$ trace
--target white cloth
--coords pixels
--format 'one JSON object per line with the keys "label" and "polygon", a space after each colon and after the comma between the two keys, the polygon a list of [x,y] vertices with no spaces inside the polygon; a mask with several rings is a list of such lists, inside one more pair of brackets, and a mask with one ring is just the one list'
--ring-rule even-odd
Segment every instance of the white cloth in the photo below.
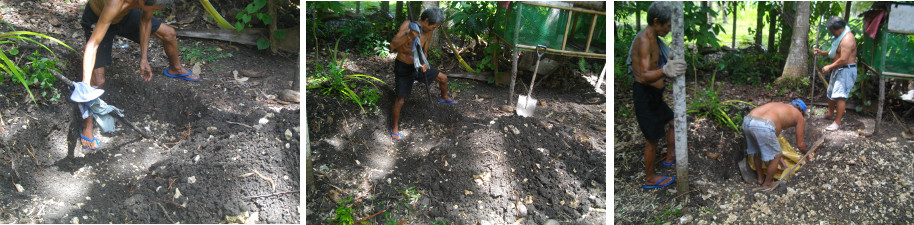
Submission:
{"label": "white cloth", "polygon": [[96,122],[99,126],[103,132],[111,132],[115,131],[115,121],[114,114],[116,114],[120,117],[124,116],[121,109],[119,109],[111,105],[106,104],[103,100],[97,98],[93,100],[88,102],[78,103],[79,108],[83,119],[93,116]]}
{"label": "white cloth", "polygon": [[846,25],[842,33],[832,41],[831,48],[828,53],[828,57],[834,59],[836,56],[836,50],[837,50],[839,46],[841,41],[849,31],[850,30],[849,26]]}
{"label": "white cloth", "polygon": [[88,102],[98,98],[104,93],[104,90],[98,89],[92,87],[88,84],[84,82],[75,82],[74,85],[74,90],[71,95],[70,98],[72,101],[80,103]]}
{"label": "white cloth", "polygon": [[428,62],[423,53],[420,41],[421,34],[422,36],[421,25],[417,22],[410,22],[410,29],[419,33],[419,34],[413,41],[412,49],[414,61],[414,67],[418,70],[423,65],[428,63]]}

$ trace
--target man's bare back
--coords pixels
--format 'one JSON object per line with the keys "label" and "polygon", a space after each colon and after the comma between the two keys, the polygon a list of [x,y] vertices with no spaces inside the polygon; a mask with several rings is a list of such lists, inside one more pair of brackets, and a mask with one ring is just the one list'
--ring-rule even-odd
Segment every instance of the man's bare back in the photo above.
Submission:
{"label": "man's bare back", "polygon": [[118,12],[112,21],[112,24],[115,24],[119,22],[133,9],[138,9],[144,4],[137,0],[89,0],[89,4],[96,15],[101,15],[103,10],[110,3],[116,5],[120,5],[120,8],[117,8]]}
{"label": "man's bare back", "polygon": [[749,115],[762,118],[768,119],[775,123],[775,128],[776,136],[780,136],[780,132],[784,129],[792,127],[796,127],[796,133],[797,137],[796,140],[798,148],[805,153],[806,149],[804,138],[805,120],[803,113],[793,106],[789,104],[776,102],[770,103],[758,107],[750,111]]}

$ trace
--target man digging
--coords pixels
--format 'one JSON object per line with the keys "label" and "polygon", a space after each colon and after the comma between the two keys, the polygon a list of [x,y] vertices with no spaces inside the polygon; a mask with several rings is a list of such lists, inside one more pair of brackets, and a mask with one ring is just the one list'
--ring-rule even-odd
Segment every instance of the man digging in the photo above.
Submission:
{"label": "man digging", "polygon": [[[680,59],[667,61],[669,49],[660,38],[667,35],[671,30],[671,15],[674,9],[664,2],[653,2],[648,10],[648,26],[637,34],[631,47],[629,57],[626,61],[631,66],[630,70],[634,77],[633,90],[633,97],[636,117],[640,128],[646,140],[646,145],[644,155],[646,174],[644,188],[649,189],[665,187],[673,183],[676,177],[658,176],[654,174],[655,158],[658,150],[658,142],[665,134],[667,141],[667,155],[662,161],[663,166],[672,166],[675,162],[673,126],[673,112],[663,100],[663,93],[665,88],[663,80],[664,75],[672,78],[684,73],[687,66],[686,62]],[[669,123],[671,131],[667,133],[666,127]]]}
{"label": "man digging", "polygon": [[[448,96],[447,76],[435,68],[430,66],[424,56],[427,54],[432,34],[444,19],[441,10],[437,7],[430,7],[421,14],[420,21],[404,21],[401,25],[398,32],[391,42],[389,48],[397,53],[394,69],[397,96],[392,111],[392,120],[391,137],[395,140],[400,140],[402,137],[399,132],[398,122],[401,108],[405,102],[405,98],[409,96],[414,81],[430,83],[433,80],[438,82],[441,94],[438,101],[442,103],[453,104],[457,104],[457,101]],[[418,45],[422,49],[417,49]]]}
{"label": "man digging", "polygon": [[[82,81],[74,84],[75,89],[70,99],[79,103],[84,120],[81,125],[81,143],[84,149],[94,150],[99,148],[99,143],[93,133],[93,109],[89,104],[94,102],[104,91],[97,89],[104,84],[104,67],[112,62],[112,47],[115,34],[139,43],[141,56],[139,64],[140,74],[146,82],[150,81],[152,77],[152,72],[147,59],[147,52],[150,36],[158,38],[162,43],[170,65],[163,71],[164,75],[189,81],[198,81],[200,77],[187,70],[181,65],[178,53],[178,46],[175,30],[171,27],[152,17],[153,13],[163,8],[165,4],[173,3],[173,0],[89,0],[82,15],[81,24],[88,41],[86,45],[83,60]],[[98,121],[104,131],[113,130],[113,121]],[[101,106],[108,107],[102,101]]]}
{"label": "man digging", "polygon": [[818,48],[814,49],[814,54],[822,56],[827,56],[832,59],[832,63],[823,67],[823,73],[830,74],[829,84],[826,93],[828,100],[828,110],[824,118],[828,120],[834,120],[825,130],[832,131],[840,129],[845,111],[845,100],[848,98],[856,80],[857,74],[856,61],[855,57],[857,53],[855,36],[842,18],[835,16],[827,21],[826,26],[829,31],[835,38],[832,43],[829,51],[823,51]]}
{"label": "man digging", "polygon": [[[750,111],[748,115],[744,116],[742,127],[747,143],[747,153],[751,155],[755,155],[754,162],[758,183],[766,187],[771,187],[775,184],[771,182],[777,171],[778,163],[787,168],[787,163],[783,161],[781,148],[778,138],[782,130],[796,126],[796,140],[798,149],[805,154],[807,150],[804,140],[804,129],[805,121],[804,117],[807,111],[807,107],[802,100],[797,99],[788,104],[778,102],[765,104]],[[762,175],[762,160],[768,164],[764,179]],[[812,155],[808,155],[808,159],[812,160]]]}

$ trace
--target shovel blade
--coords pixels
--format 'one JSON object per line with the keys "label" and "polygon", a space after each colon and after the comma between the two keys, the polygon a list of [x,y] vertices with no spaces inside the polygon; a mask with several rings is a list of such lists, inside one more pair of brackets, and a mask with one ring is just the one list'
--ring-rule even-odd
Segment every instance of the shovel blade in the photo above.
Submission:
{"label": "shovel blade", "polygon": [[517,104],[515,108],[516,113],[521,116],[525,117],[529,117],[533,115],[536,108],[537,100],[524,95],[520,95],[518,99]]}
{"label": "shovel blade", "polygon": [[756,174],[752,171],[751,170],[749,166],[746,158],[743,158],[742,160],[738,162],[738,167],[740,171],[741,176],[745,182],[752,184],[756,184],[757,183],[757,179]]}

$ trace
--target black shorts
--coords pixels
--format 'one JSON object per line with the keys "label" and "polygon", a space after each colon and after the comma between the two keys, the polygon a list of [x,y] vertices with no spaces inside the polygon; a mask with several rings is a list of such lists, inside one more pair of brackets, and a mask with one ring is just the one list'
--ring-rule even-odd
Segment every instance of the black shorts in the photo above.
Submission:
{"label": "black shorts", "polygon": [[[139,30],[142,11],[138,9],[136,10],[131,10],[121,21],[116,24],[111,24],[108,29],[97,50],[94,68],[100,68],[109,65],[112,61],[112,54],[113,40],[116,35],[121,36],[138,43],[140,42]],[[99,16],[94,13],[87,2],[80,22],[84,31],[87,42],[93,31],[93,25],[99,20]],[[161,25],[161,21],[152,17],[151,22],[150,39]]]}
{"label": "black shorts", "polygon": [[637,82],[633,82],[633,94],[635,113],[640,128],[643,134],[648,141],[656,144],[660,139],[666,135],[665,125],[672,120],[674,115],[672,110],[663,100],[662,96],[664,89],[642,84]]}
{"label": "black shorts", "polygon": [[396,76],[395,80],[396,84],[396,92],[398,98],[404,98],[410,95],[412,87],[414,81],[425,82],[428,84],[435,80],[440,71],[430,65],[424,74],[416,71],[413,64],[407,64],[395,59],[394,72]]}

